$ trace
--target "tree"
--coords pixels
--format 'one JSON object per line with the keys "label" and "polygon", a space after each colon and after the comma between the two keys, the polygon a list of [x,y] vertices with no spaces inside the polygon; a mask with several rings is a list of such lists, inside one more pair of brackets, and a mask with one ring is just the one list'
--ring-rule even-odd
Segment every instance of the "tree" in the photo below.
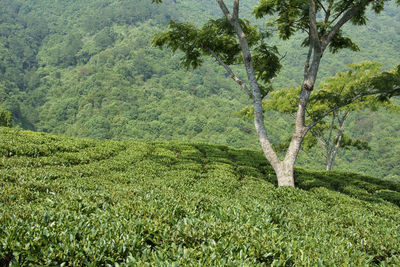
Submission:
{"label": "tree", "polygon": [[13,122],[12,117],[10,112],[2,109],[0,109],[0,126],[7,127],[11,127],[13,126]]}
{"label": "tree", "polygon": [[[294,186],[294,165],[306,134],[327,116],[338,109],[355,101],[365,94],[355,96],[347,103],[339,103],[334,107],[324,112],[310,123],[306,123],[306,109],[316,81],[321,60],[327,48],[333,53],[345,48],[357,51],[359,47],[348,37],[344,36],[342,28],[347,22],[356,25],[363,25],[367,23],[366,10],[370,5],[376,13],[383,11],[386,0],[362,0],[353,1],[341,0],[335,1],[295,0],[261,0],[254,10],[256,18],[271,16],[281,39],[285,40],[291,38],[297,31],[305,34],[303,45],[308,46],[308,51],[304,66],[304,76],[298,97],[294,131],[289,145],[283,160],[279,158],[270,141],[264,122],[262,100],[271,90],[270,81],[278,72],[280,65],[276,47],[268,45],[265,40],[266,34],[259,33],[256,27],[251,25],[249,21],[240,18],[240,0],[234,0],[231,12],[223,0],[216,0],[225,17],[218,20],[210,20],[199,30],[192,24],[170,22],[169,31],[156,35],[153,43],[158,47],[169,46],[173,51],[180,50],[184,52],[182,62],[185,67],[197,68],[202,62],[202,56],[212,56],[223,66],[232,78],[249,96],[252,100],[255,126],[260,144],[265,156],[275,171],[278,181],[278,186]],[[243,63],[246,71],[248,86],[234,74],[229,65]],[[386,97],[400,92],[400,88],[377,88],[384,89]],[[162,2],[162,0],[153,0],[153,2]],[[400,0],[395,1],[400,5]]]}
{"label": "tree", "polygon": [[[364,140],[352,138],[344,134],[345,123],[352,113],[363,110],[377,111],[380,107],[390,111],[400,113],[400,107],[396,105],[389,99],[381,99],[376,97],[376,95],[365,95],[359,98],[355,101],[350,101],[356,96],[368,92],[371,87],[371,82],[382,76],[380,63],[366,62],[360,64],[353,64],[348,66],[349,71],[343,73],[339,73],[334,77],[328,79],[324,83],[320,85],[320,89],[310,96],[309,103],[306,114],[306,122],[310,123],[320,116],[326,111],[338,105],[342,106],[332,112],[311,129],[309,134],[304,138],[302,149],[306,151],[318,145],[320,145],[324,151],[325,163],[325,167],[328,171],[333,169],[335,158],[340,148],[348,149],[353,148],[361,150],[370,150],[368,143]],[[275,110],[281,113],[288,114],[293,117],[297,110],[298,96],[300,92],[300,88],[296,89],[291,88],[287,89],[282,89],[272,92],[267,99],[263,101],[263,111]],[[251,107],[247,107],[240,112],[246,118],[252,118],[253,111]],[[286,151],[290,141],[290,139],[275,148]],[[353,103],[345,105],[349,102]]]}

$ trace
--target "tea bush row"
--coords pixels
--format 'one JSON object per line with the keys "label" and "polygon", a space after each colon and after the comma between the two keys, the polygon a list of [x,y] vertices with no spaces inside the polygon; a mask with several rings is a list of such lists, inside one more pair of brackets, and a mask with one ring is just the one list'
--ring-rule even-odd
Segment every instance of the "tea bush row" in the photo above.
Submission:
{"label": "tea bush row", "polygon": [[[155,266],[327,266],[400,265],[400,209],[394,203],[397,185],[362,176],[337,173],[313,172],[297,169],[298,185],[304,189],[276,188],[274,174],[259,152],[201,144],[119,142],[73,139],[0,128],[0,136],[3,149],[11,143],[27,144],[26,152],[10,156],[3,154],[0,167],[0,265],[21,266],[37,265],[42,266]],[[45,144],[51,149],[39,155],[29,152],[38,148],[34,144]]]}

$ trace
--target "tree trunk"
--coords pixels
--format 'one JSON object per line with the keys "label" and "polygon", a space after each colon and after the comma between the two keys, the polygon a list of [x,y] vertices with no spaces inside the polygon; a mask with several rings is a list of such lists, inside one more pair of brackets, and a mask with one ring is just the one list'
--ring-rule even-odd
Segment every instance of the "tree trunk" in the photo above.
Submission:
{"label": "tree trunk", "polygon": [[[238,15],[239,11],[239,0],[235,0],[233,4],[233,12],[230,13],[223,0],[217,0],[220,7],[227,19],[228,19],[235,30],[237,36],[241,47],[243,60],[245,67],[249,84],[250,84],[251,94],[253,102],[254,112],[254,123],[261,147],[265,156],[277,174],[278,178],[278,184],[280,184],[279,180],[279,176],[290,177],[285,179],[293,181],[281,183],[294,186],[293,171],[284,171],[288,168],[281,167],[282,164],[274,150],[268,138],[266,128],[265,128],[261,94],[253,66],[251,53],[246,35],[243,30],[240,24]],[[278,172],[282,174],[278,176]]]}
{"label": "tree trunk", "polygon": [[[295,122],[295,127],[290,144],[284,159],[277,167],[273,166],[278,178],[278,186],[290,186],[294,187],[294,165],[301,147],[304,138],[310,128],[306,126],[305,116],[306,114],[306,107],[312,91],[313,91],[320,63],[325,47],[322,47],[318,35],[316,20],[316,13],[315,3],[311,1],[311,6],[309,10],[310,20],[310,44],[306,62],[303,83],[302,82],[300,97]],[[313,57],[310,66],[311,55]]]}
{"label": "tree trunk", "polygon": [[277,176],[278,184],[279,187],[284,186],[289,186],[293,187],[295,186],[294,181],[294,162],[288,162],[282,161],[284,162],[281,162],[279,167],[275,170]]}
{"label": "tree trunk", "polygon": [[337,143],[336,142],[335,148],[332,154],[332,158],[331,158],[329,166],[327,170],[329,171],[333,170],[333,167],[334,163],[338,150],[340,146],[341,141],[343,136],[343,132],[341,129],[340,133]]}
{"label": "tree trunk", "polygon": [[334,170],[333,169],[333,167],[336,156],[338,151],[340,147],[341,142],[343,138],[344,127],[344,123],[348,117],[350,113],[350,111],[346,111],[342,118],[340,119],[339,120],[339,126],[338,133],[335,139],[335,146],[332,152],[331,154],[330,152],[329,164],[327,164],[326,169],[328,171]]}
{"label": "tree trunk", "polygon": [[[318,35],[315,16],[315,6],[310,9],[310,15],[314,18],[309,22],[313,24],[312,28],[313,30],[313,45],[310,44],[310,51],[308,55],[305,74],[301,92],[299,105],[296,117],[296,124],[292,139],[284,159],[282,162],[275,152],[268,138],[266,128],[264,124],[264,119],[262,105],[262,99],[259,87],[253,66],[251,54],[246,35],[243,30],[239,22],[239,0],[235,0],[233,4],[233,12],[230,13],[223,0],[217,0],[220,7],[226,17],[234,28],[240,43],[243,59],[245,66],[248,79],[250,85],[254,111],[254,122],[260,144],[265,156],[275,171],[278,179],[278,186],[289,186],[294,187],[294,165],[305,135],[309,129],[305,124],[305,115],[307,102],[313,89],[323,51]],[[308,66],[312,51],[312,47],[314,50],[312,64]]]}
{"label": "tree trunk", "polygon": [[331,170],[328,168],[330,168],[331,160],[331,155],[330,148],[327,150],[330,150],[326,152],[326,156],[325,156],[326,158],[325,163],[326,167],[326,171],[327,171]]}

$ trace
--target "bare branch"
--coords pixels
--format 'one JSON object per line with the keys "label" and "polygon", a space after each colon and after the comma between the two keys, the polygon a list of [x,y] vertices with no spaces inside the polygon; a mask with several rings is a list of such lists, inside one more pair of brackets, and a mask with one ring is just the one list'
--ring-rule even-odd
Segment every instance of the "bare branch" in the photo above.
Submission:
{"label": "bare branch", "polygon": [[243,81],[242,81],[237,77],[229,66],[212,50],[208,48],[207,49],[213,57],[217,60],[220,65],[224,67],[227,72],[229,73],[231,78],[244,90],[246,94],[250,97],[252,96],[251,92]]}
{"label": "bare branch", "polygon": [[350,114],[351,112],[348,110],[347,110],[341,119],[341,122],[339,123],[343,124],[346,120]]}
{"label": "bare branch", "polygon": [[[331,13],[331,12],[333,5],[333,1],[329,1],[329,5],[326,12],[324,22],[326,24],[328,23]],[[333,24],[334,19],[332,22]]]}
{"label": "bare branch", "polygon": [[238,20],[239,16],[239,0],[235,0],[234,2],[233,9],[233,18],[236,20]]}
{"label": "bare branch", "polygon": [[229,21],[232,21],[233,17],[231,13],[229,11],[223,0],[217,0],[218,3],[222,11]]}
{"label": "bare branch", "polygon": [[340,125],[341,119],[340,121],[341,116],[340,118],[341,114],[341,111],[339,110],[336,111],[337,116],[337,120]]}
{"label": "bare branch", "polygon": [[326,15],[328,12],[325,8],[321,2],[322,1],[317,0],[317,3],[321,6],[325,13]]}
{"label": "bare branch", "polygon": [[312,42],[315,50],[316,49],[319,53],[321,50],[321,43],[319,37],[317,25],[316,20],[316,9],[315,2],[314,0],[310,0],[309,16],[310,30],[310,42]]}
{"label": "bare branch", "polygon": [[327,155],[329,155],[329,157],[327,157],[327,160],[329,160],[330,156],[331,155],[333,151],[333,147],[330,147],[330,145],[332,138],[334,126],[335,117],[335,113],[333,113],[332,116],[332,118],[330,126],[330,130],[326,144],[326,147]]}
{"label": "bare branch", "polygon": [[341,16],[342,16],[342,15],[345,11],[347,9],[344,9],[336,15],[334,19],[330,22],[328,26],[329,26],[333,23]]}
{"label": "bare branch", "polygon": [[344,24],[350,20],[359,10],[360,9],[360,5],[356,5],[349,9],[340,19],[332,29],[327,36],[324,36],[323,43],[323,47],[326,47]]}
{"label": "bare branch", "polygon": [[[357,95],[348,101],[340,105],[338,105],[330,109],[322,114],[318,119],[313,121],[312,123],[307,126],[307,130],[309,130],[315,126],[317,124],[323,120],[326,116],[332,112],[333,112],[340,108],[348,105],[354,102],[360,98],[365,96],[372,95],[380,94],[382,92],[376,91],[370,91],[368,92],[362,93]],[[399,89],[395,89],[386,93],[390,94],[391,93],[396,93],[400,91]]]}

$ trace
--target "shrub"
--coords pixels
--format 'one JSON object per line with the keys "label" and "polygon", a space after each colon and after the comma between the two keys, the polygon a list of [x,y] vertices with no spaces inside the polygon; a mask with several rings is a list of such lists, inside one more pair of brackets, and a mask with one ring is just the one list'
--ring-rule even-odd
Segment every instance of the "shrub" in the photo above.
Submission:
{"label": "shrub", "polygon": [[13,121],[12,117],[11,112],[4,110],[0,108],[0,127],[12,127],[13,125]]}
{"label": "shrub", "polygon": [[132,266],[257,266],[372,265],[400,265],[400,234],[398,226],[400,211],[398,207],[382,200],[398,201],[399,192],[390,189],[391,184],[380,184],[381,189],[373,193],[363,188],[374,188],[375,180],[361,178],[356,175],[296,170],[299,186],[305,190],[294,188],[277,188],[272,182],[274,174],[259,152],[202,144],[120,142],[73,139],[0,127],[0,151],[4,151],[0,160],[0,266],[80,266],[84,265],[101,266],[109,265]]}
{"label": "shrub", "polygon": [[399,206],[400,206],[400,193],[398,192],[386,189],[381,189],[383,190],[379,190],[376,192],[375,193],[376,196],[385,200],[393,203]]}

